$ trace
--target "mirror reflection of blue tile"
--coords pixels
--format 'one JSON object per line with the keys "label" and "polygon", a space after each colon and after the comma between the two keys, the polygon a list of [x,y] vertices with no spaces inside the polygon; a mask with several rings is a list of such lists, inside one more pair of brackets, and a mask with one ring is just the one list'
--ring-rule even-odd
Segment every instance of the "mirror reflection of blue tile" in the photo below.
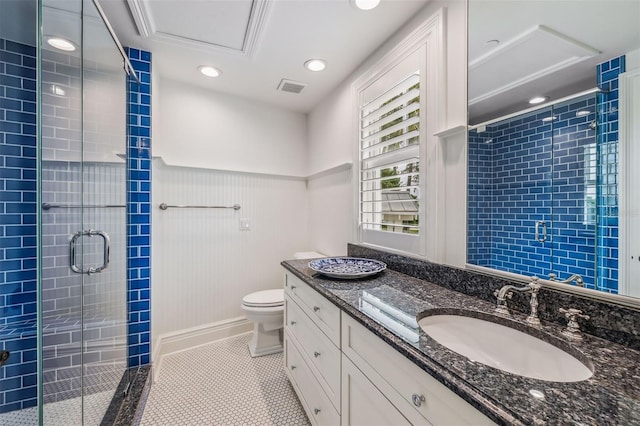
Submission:
{"label": "mirror reflection of blue tile", "polygon": [[597,66],[598,86],[602,91],[507,118],[469,132],[468,239],[468,261],[473,264],[524,275],[535,275],[546,278],[553,273],[559,280],[579,273],[585,287],[617,293],[618,255],[618,208],[617,185],[618,159],[618,75],[624,71],[625,59],[623,55]]}

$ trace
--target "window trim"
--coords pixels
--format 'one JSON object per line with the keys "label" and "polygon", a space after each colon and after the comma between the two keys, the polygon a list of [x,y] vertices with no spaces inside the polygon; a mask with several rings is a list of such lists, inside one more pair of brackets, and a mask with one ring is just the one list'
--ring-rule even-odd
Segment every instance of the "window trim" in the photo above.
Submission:
{"label": "window trim", "polygon": [[[442,149],[438,138],[435,134],[442,128],[446,110],[444,77],[446,68],[445,45],[445,9],[441,8],[426,20],[352,83],[353,161],[356,167],[353,181],[354,193],[354,239],[360,244],[417,257],[437,260],[441,251],[438,247],[444,236],[444,231],[438,225],[444,215],[441,190],[442,162]],[[420,201],[419,213],[420,219],[420,231],[419,236],[378,231],[364,231],[360,225],[360,183],[361,175],[360,152],[360,102],[362,94],[370,85],[384,76],[404,60],[420,50],[420,87],[421,107],[426,113],[420,115]]]}

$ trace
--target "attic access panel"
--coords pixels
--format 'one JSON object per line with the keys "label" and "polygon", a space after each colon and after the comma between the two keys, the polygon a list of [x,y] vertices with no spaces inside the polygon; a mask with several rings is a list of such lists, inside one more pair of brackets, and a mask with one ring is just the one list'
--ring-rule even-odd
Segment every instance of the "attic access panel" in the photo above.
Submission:
{"label": "attic access panel", "polygon": [[600,53],[597,49],[580,42],[542,25],[538,25],[506,42],[499,47],[474,60],[469,63],[470,84],[469,89],[469,104],[473,105],[493,97],[590,58]]}
{"label": "attic access panel", "polygon": [[127,0],[139,33],[144,37],[153,37],[168,42],[193,47],[211,48],[250,55],[257,41],[270,4],[269,0],[219,0],[213,1],[191,0]]}

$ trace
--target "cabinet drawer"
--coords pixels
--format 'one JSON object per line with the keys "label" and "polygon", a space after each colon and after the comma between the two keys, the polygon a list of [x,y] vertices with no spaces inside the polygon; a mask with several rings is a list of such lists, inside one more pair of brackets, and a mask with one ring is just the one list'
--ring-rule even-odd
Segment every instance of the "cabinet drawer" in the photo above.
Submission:
{"label": "cabinet drawer", "polygon": [[323,332],[318,329],[315,325],[296,303],[287,295],[285,301],[286,329],[296,339],[301,351],[309,362],[320,383],[335,407],[339,412],[340,402],[340,351]]}
{"label": "cabinet drawer", "polygon": [[285,330],[284,348],[285,354],[285,370],[294,387],[303,406],[312,424],[322,426],[322,425],[335,426],[340,424],[340,415],[335,409],[332,404],[315,379],[313,375],[293,337]]}
{"label": "cabinet drawer", "polygon": [[343,404],[342,415],[342,426],[361,426],[384,425],[402,426],[403,425],[412,425],[398,410],[345,355],[343,356],[342,385]]}
{"label": "cabinet drawer", "polygon": [[285,275],[285,291],[302,309],[311,319],[327,336],[338,348],[340,345],[340,311],[338,307],[333,304],[297,277],[287,272]]}
{"label": "cabinet drawer", "polygon": [[342,350],[402,413],[414,424],[424,424],[428,422],[436,426],[443,425],[494,425],[492,421],[472,406],[428,374],[353,319],[344,315],[342,337]]}

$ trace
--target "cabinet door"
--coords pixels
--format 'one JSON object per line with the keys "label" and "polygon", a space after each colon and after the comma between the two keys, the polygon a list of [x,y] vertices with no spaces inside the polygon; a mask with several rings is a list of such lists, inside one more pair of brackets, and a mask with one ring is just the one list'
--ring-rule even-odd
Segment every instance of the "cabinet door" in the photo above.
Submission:
{"label": "cabinet door", "polygon": [[343,355],[342,360],[342,426],[361,426],[391,425],[398,426],[411,424],[347,357]]}

